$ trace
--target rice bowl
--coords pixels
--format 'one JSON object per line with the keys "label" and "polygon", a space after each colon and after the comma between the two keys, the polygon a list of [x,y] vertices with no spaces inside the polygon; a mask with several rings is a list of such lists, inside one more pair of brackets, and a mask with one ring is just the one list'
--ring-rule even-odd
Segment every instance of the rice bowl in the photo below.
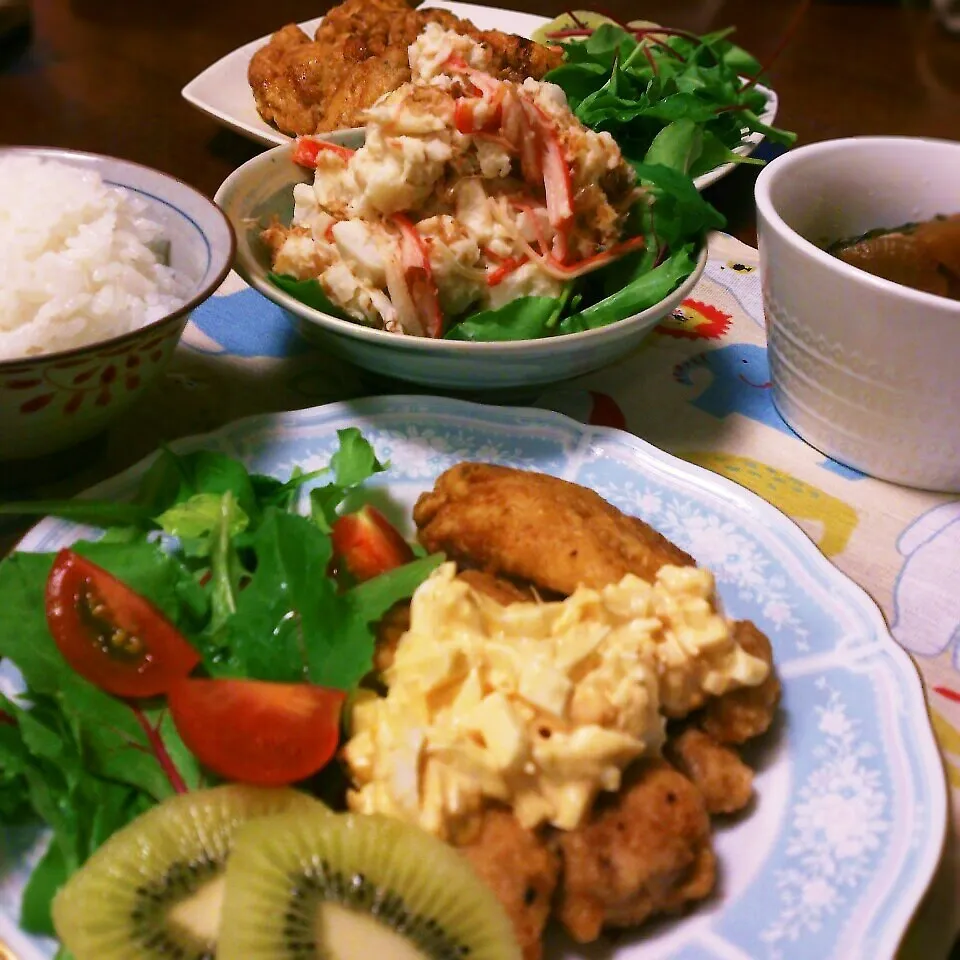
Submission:
{"label": "rice bowl", "polygon": [[[177,179],[143,165],[91,153],[44,147],[0,147],[0,161],[23,159],[54,161],[80,171],[97,174],[109,188],[118,188],[144,206],[141,214],[154,225],[149,235],[163,240],[162,245],[151,239],[153,267],[147,267],[145,280],[129,261],[136,258],[136,245],[146,245],[144,233],[134,243],[115,252],[108,243],[112,259],[108,266],[70,247],[74,260],[60,258],[69,266],[97,264],[79,291],[89,304],[96,300],[96,290],[105,289],[94,324],[83,322],[86,342],[68,347],[61,342],[43,344],[45,351],[0,357],[0,461],[38,457],[79,443],[104,429],[163,375],[192,310],[209,297],[228,274],[236,242],[229,224],[209,198]],[[38,284],[34,311],[63,292],[63,275],[48,276],[48,287]],[[120,293],[120,304],[126,310],[135,299],[139,314],[112,326],[104,316],[117,312],[111,304],[112,293]],[[24,284],[18,275],[7,280],[8,260],[0,251],[0,288],[13,284],[18,310]],[[100,228],[113,237],[131,238],[132,233],[114,231],[115,215],[91,216],[88,209],[87,220],[104,220]],[[13,310],[9,289],[0,311],[0,338],[14,326],[4,312]],[[170,280],[183,287],[161,287]],[[119,285],[128,280],[133,292]],[[160,307],[159,297],[167,297],[168,303]]]}
{"label": "rice bowl", "polygon": [[60,161],[13,153],[0,157],[0,361],[70,349],[130,332],[176,309],[189,297],[189,279],[163,262],[168,241],[161,226],[149,216],[148,204],[134,193],[104,182],[97,170],[80,168]]}

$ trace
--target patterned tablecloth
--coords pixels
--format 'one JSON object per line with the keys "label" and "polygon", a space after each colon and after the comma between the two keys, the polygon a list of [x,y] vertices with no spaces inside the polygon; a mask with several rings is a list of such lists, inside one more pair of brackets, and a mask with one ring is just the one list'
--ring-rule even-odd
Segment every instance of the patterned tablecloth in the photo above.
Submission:
{"label": "patterned tablecloth", "polygon": [[[839,568],[867,590],[882,608],[895,639],[913,655],[926,683],[930,714],[941,745],[952,791],[954,820],[960,815],[960,532],[960,499],[902,488],[863,476],[822,456],[789,431],[772,405],[756,251],[724,235],[715,235],[705,275],[690,299],[635,352],[614,366],[534,396],[499,396],[496,401],[549,407],[584,421],[622,427],[685,459],[711,469],[753,490],[795,520]],[[217,295],[195,314],[165,382],[147,415],[111,437],[111,447],[152,449],[158,439],[203,431],[249,413],[304,407],[372,393],[417,391],[380,381],[303,343],[281,310],[231,275]],[[909,960],[934,960],[946,956],[960,926],[960,857],[950,841],[938,879],[912,928],[901,955]]]}

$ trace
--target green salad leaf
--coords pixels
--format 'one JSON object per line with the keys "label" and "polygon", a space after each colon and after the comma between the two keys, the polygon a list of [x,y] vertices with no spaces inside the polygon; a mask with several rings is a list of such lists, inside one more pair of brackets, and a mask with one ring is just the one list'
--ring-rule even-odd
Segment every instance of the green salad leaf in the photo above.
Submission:
{"label": "green salad leaf", "polygon": [[693,270],[695,263],[695,247],[691,243],[679,249],[658,266],[642,273],[615,293],[567,318],[561,322],[562,332],[571,333],[598,328],[643,311],[664,299]]}
{"label": "green salad leaf", "polygon": [[[589,31],[587,38],[562,42],[565,62],[543,78],[562,87],[578,119],[591,129],[608,131],[615,138],[628,160],[663,164],[695,177],[725,162],[756,162],[732,153],[742,142],[744,129],[762,132],[769,140],[789,146],[796,139],[793,133],[760,123],[758,115],[766,106],[766,97],[751,78],[760,79],[761,65],[749,54],[728,40],[729,29],[702,36],[651,27],[633,33],[609,21]],[[555,32],[562,38],[568,21],[564,21]],[[551,27],[546,26],[543,36],[551,39]]]}
{"label": "green salad leaf", "polygon": [[352,318],[330,300],[320,283],[314,279],[298,280],[291,276],[270,272],[268,276],[269,281],[298,300],[315,309],[340,319],[357,322]]}
{"label": "green salad leaf", "polygon": [[455,323],[445,334],[445,339],[479,342],[522,340],[535,339],[552,334],[551,327],[556,324],[560,307],[559,298],[532,296],[519,298],[499,308],[477,312]]}
{"label": "green salad leaf", "polygon": [[[365,482],[387,469],[359,429],[339,430],[338,445],[327,468],[310,472],[296,469],[288,480],[250,473],[241,462],[217,451],[161,452],[146,470],[130,503],[85,501],[47,502],[44,509],[68,518],[111,525],[101,541],[78,541],[72,548],[104,568],[157,607],[200,652],[207,675],[290,682],[310,682],[352,691],[372,668],[375,643],[374,625],[393,604],[408,597],[442,560],[442,555],[424,556],[369,581],[346,588],[330,576],[331,526]],[[5,824],[38,822],[50,828],[49,844],[25,888],[20,921],[27,932],[53,935],[49,906],[57,890],[107,838],[152,805],[175,793],[204,786],[207,776],[180,737],[163,700],[137,702],[114,698],[78,675],[62,656],[47,627],[44,596],[54,554],[19,552],[0,562],[0,656],[17,666],[25,688],[15,699],[0,695],[0,817]],[[311,515],[302,517],[296,510],[304,485],[321,478],[329,482],[311,490]]]}

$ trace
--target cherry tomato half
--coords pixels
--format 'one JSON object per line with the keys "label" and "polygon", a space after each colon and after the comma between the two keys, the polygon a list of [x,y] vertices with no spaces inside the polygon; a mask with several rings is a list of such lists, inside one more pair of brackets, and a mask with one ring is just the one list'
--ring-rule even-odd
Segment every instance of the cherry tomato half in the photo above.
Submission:
{"label": "cherry tomato half", "polygon": [[307,684],[286,684],[250,680],[185,678],[176,683],[168,692],[169,708],[176,727],[185,744],[204,766],[230,780],[262,786],[282,786],[300,781],[319,771],[331,760],[338,746],[340,713],[346,696],[343,691]]}
{"label": "cherry tomato half", "polygon": [[53,638],[64,657],[76,672],[103,690],[120,697],[150,697],[166,692],[172,682],[189,674],[202,658],[167,618],[147,600],[102,568],[71,550],[61,550],[55,559],[46,586],[46,619]]}
{"label": "cherry tomato half", "polygon": [[334,557],[338,565],[347,570],[358,581],[368,580],[412,560],[414,555],[411,547],[380,511],[368,504],[353,513],[339,518],[333,525],[331,534]]}

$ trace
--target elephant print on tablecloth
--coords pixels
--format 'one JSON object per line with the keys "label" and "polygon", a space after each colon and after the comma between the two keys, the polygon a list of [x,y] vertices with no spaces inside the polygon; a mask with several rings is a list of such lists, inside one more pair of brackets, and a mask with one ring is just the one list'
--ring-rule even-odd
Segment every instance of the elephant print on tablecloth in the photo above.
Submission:
{"label": "elephant print on tablecloth", "polygon": [[912,653],[926,657],[937,657],[952,647],[953,663],[960,670],[960,578],[957,560],[960,555],[960,500],[954,500],[937,506],[918,517],[900,536],[896,547],[905,559],[894,585],[894,612],[891,630],[898,642]]}

